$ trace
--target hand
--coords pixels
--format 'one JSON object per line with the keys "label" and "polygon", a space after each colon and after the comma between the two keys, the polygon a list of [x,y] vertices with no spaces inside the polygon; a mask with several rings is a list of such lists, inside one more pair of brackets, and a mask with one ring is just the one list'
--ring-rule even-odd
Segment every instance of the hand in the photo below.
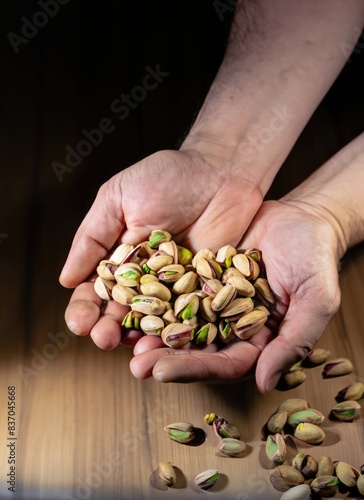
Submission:
{"label": "hand", "polygon": [[[134,350],[135,356],[131,363],[131,369],[135,376],[143,378],[153,375],[156,379],[166,382],[181,382],[202,380],[211,381],[240,381],[256,365],[256,380],[258,387],[264,393],[276,386],[282,372],[307,354],[313,347],[323,332],[328,322],[339,307],[340,299],[336,250],[337,246],[336,235],[326,213],[312,207],[301,207],[293,203],[278,201],[264,202],[250,228],[241,242],[240,247],[245,248],[252,246],[262,250],[269,282],[277,298],[274,314],[270,323],[271,333],[266,326],[247,342],[243,341],[231,344],[217,352],[191,351],[186,356],[182,351],[160,348],[158,340],[145,337],[138,342]],[[272,341],[272,332],[277,335]]]}
{"label": "hand", "polygon": [[95,343],[102,349],[111,349],[119,344],[132,345],[140,338],[140,333],[134,331],[123,336],[120,324],[128,309],[111,300],[101,311],[102,301],[93,290],[92,276],[100,260],[104,259],[110,250],[120,242],[137,244],[147,239],[152,229],[165,229],[173,234],[174,238],[194,251],[207,246],[214,250],[228,243],[236,245],[262,203],[262,193],[255,184],[245,178],[243,168],[240,175],[230,173],[230,169],[217,157],[202,156],[195,151],[163,151],[154,154],[114,176],[100,188],[95,201],[76,234],[67,261],[60,277],[61,285],[75,289],[65,314],[66,322],[71,331],[78,335],[90,335]]}

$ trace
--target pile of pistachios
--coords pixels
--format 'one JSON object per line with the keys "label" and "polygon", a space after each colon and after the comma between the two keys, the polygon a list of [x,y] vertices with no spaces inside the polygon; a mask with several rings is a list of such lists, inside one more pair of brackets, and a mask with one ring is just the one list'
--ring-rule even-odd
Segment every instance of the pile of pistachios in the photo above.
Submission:
{"label": "pile of pistachios", "polygon": [[189,250],[176,244],[170,233],[164,230],[155,230],[150,233],[149,239],[136,245],[122,244],[115,249],[108,259],[100,262],[96,270],[98,275],[94,284],[95,291],[105,301],[114,300],[130,308],[121,325],[127,329],[137,329],[148,335],[159,335],[166,346],[177,348],[189,343],[203,347],[213,342],[225,344],[235,340],[246,340],[259,331],[266,322],[274,306],[274,296],[267,280],[260,250],[253,248],[240,252],[231,245],[224,246],[215,253],[206,248],[200,250],[195,255]]}
{"label": "pile of pistachios", "polygon": [[[306,400],[298,398],[291,398],[282,402],[268,420],[263,428],[263,433],[266,438],[265,454],[275,467],[270,477],[271,482],[275,489],[284,492],[282,500],[310,499],[313,494],[323,497],[333,497],[337,491],[344,488],[350,492],[364,494],[364,483],[363,466],[360,470],[343,461],[334,461],[328,456],[324,455],[316,459],[311,455],[304,452],[298,452],[292,460],[288,460],[287,443],[293,437],[298,440],[313,445],[319,445],[323,443],[326,437],[321,425],[326,417],[318,410],[312,408]],[[336,420],[345,422],[352,421],[360,417],[361,407],[356,399],[350,400],[345,398],[347,394],[358,399],[363,396],[364,386],[361,382],[356,382],[339,393],[340,402],[333,406],[330,412],[330,417]]]}

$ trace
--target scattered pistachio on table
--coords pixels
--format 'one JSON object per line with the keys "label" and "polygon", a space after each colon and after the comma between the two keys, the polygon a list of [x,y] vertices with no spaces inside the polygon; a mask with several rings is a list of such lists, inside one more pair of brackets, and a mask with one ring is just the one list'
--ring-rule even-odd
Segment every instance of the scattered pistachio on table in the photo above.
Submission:
{"label": "scattered pistachio on table", "polygon": [[217,469],[209,469],[199,474],[195,477],[194,482],[198,487],[204,490],[205,490],[209,489],[215,485],[218,480],[220,476],[220,475]]}
{"label": "scattered pistachio on table", "polygon": [[122,244],[117,247],[107,260],[101,260],[96,270],[98,275],[94,284],[95,291],[105,301],[114,300],[130,308],[132,313],[127,314],[122,324],[125,328],[137,329],[146,335],[159,335],[166,345],[173,348],[179,348],[187,344],[203,347],[213,342],[223,345],[232,341],[247,340],[264,326],[274,306],[274,296],[267,279],[260,249],[250,248],[242,252],[227,244],[215,253],[206,248],[199,251],[194,255],[189,249],[177,245],[168,231],[159,229],[151,232],[149,239],[136,245]]}
{"label": "scattered pistachio on table", "polygon": [[353,369],[353,364],[349,359],[345,358],[338,358],[331,360],[326,363],[323,369],[323,373],[322,374],[324,378],[335,377],[346,375],[352,373]]}
{"label": "scattered pistachio on table", "polygon": [[159,464],[159,476],[162,480],[167,486],[173,486],[176,482],[176,474],[173,466],[170,461],[161,461]]}
{"label": "scattered pistachio on table", "polygon": [[192,423],[184,422],[177,422],[168,425],[164,427],[164,430],[172,440],[184,444],[191,442],[195,437],[195,428]]}
{"label": "scattered pistachio on table", "polygon": [[340,402],[347,400],[359,400],[363,397],[364,393],[364,383],[359,381],[355,382],[348,386],[340,390],[337,395],[336,398],[337,401]]}
{"label": "scattered pistachio on table", "polygon": [[349,401],[344,401],[339,403],[332,407],[330,415],[333,419],[337,420],[350,422],[360,417],[361,413],[361,405],[357,401],[353,400],[352,401],[348,400]]}

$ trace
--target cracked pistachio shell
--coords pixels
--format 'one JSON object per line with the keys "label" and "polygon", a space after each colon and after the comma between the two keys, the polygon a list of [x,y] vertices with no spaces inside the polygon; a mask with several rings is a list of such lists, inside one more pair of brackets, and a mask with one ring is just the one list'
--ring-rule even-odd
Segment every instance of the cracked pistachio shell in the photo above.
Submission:
{"label": "cracked pistachio shell", "polygon": [[103,279],[109,280],[113,280],[115,279],[114,274],[118,266],[113,262],[109,260],[104,260],[99,263],[99,264],[96,269],[97,274]]}
{"label": "cracked pistachio shell", "polygon": [[199,258],[203,258],[207,260],[211,259],[215,259],[215,255],[211,250],[207,248],[202,248],[204,249],[200,249],[195,255],[192,260],[192,264],[195,269]]}
{"label": "cracked pistachio shell", "polygon": [[267,457],[274,462],[282,464],[286,458],[286,445],[285,441],[283,437],[280,433],[277,433],[273,435],[268,435],[266,442],[266,446],[265,448]]}
{"label": "cracked pistachio shell", "polygon": [[355,400],[359,400],[363,397],[364,393],[364,383],[360,382],[356,382],[344,388],[345,389],[340,390],[336,398],[339,401]]}
{"label": "cracked pistachio shell", "polygon": [[318,464],[315,458],[310,455],[303,453],[299,453],[292,459],[292,466],[301,472],[305,479],[311,479],[316,476],[316,473],[318,468]]}
{"label": "cracked pistachio shell", "polygon": [[123,285],[116,284],[113,288],[112,291],[112,296],[115,301],[123,305],[131,305],[132,299],[137,295],[137,291],[132,288],[123,286]]}
{"label": "cracked pistachio shell", "polygon": [[140,284],[140,290],[143,295],[149,296],[156,297],[163,301],[170,301],[172,297],[171,290],[163,284],[158,281],[151,280],[145,283]]}
{"label": "cracked pistachio shell", "polygon": [[352,421],[359,417],[361,413],[361,406],[357,401],[353,400],[347,400],[349,401],[344,401],[337,404],[331,409],[330,415],[338,420],[345,421]]}
{"label": "cracked pistachio shell", "polygon": [[217,469],[211,469],[203,472],[197,475],[194,480],[195,485],[204,490],[205,490],[209,489],[215,485],[220,475]]}
{"label": "cracked pistachio shell", "polygon": [[236,298],[220,311],[220,318],[226,318],[230,319],[235,318],[239,319],[243,315],[250,312],[254,310],[254,303],[252,299],[248,297],[244,298]]}
{"label": "cracked pistachio shell", "polygon": [[352,488],[356,486],[357,482],[360,472],[349,464],[342,461],[340,461],[335,464],[335,474],[341,482],[342,483],[349,488]]}
{"label": "cracked pistachio shell", "polygon": [[211,305],[212,310],[217,311],[215,312],[220,311],[223,309],[236,297],[237,291],[235,287],[231,285],[227,285],[220,289],[220,290],[213,299]]}
{"label": "cracked pistachio shell", "polygon": [[287,388],[291,389],[296,387],[302,384],[306,379],[306,374],[304,370],[302,369],[295,369],[293,370],[288,372],[282,375],[280,380],[278,385],[284,389]]}
{"label": "cracked pistachio shell", "polygon": [[254,310],[245,314],[238,320],[234,329],[236,335],[241,339],[247,339],[259,331],[264,325],[268,317],[264,311],[253,309]]}
{"label": "cracked pistachio shell", "polygon": [[353,364],[349,359],[345,358],[338,358],[333,360],[332,360],[325,364],[322,375],[325,378],[341,376],[352,373],[353,369]]}
{"label": "cracked pistachio shell", "polygon": [[164,430],[172,440],[176,441],[183,444],[191,442],[195,437],[195,428],[191,423],[187,422],[177,422],[168,425],[164,427]]}
{"label": "cracked pistachio shell", "polygon": [[237,269],[234,267],[229,267],[231,268],[227,268],[223,273],[221,279],[222,283],[225,284],[229,281],[228,280],[234,277],[245,279],[245,278],[241,272]]}
{"label": "cracked pistachio shell", "polygon": [[208,322],[215,323],[217,320],[217,314],[216,312],[212,310],[211,304],[213,299],[211,296],[206,296],[208,297],[203,298],[200,303],[199,309],[202,319],[203,319]]}
{"label": "cracked pistachio shell", "polygon": [[261,250],[251,247],[247,249],[244,251],[245,255],[249,256],[257,262],[259,263],[260,262],[262,257],[262,253]]}
{"label": "cracked pistachio shell", "polygon": [[158,469],[159,476],[162,480],[167,486],[173,486],[176,482],[176,473],[172,464],[168,461],[161,461],[159,464],[159,471]]}
{"label": "cracked pistachio shell", "polygon": [[196,271],[202,280],[205,281],[212,279],[217,278],[214,268],[210,265],[210,261],[207,259],[203,257],[199,257],[195,262],[195,267]]}
{"label": "cracked pistachio shell", "polygon": [[219,338],[222,343],[227,344],[237,339],[237,337],[231,325],[230,321],[226,320],[224,321],[220,321],[219,324]]}
{"label": "cracked pistachio shell", "polygon": [[146,315],[159,315],[163,314],[166,310],[166,306],[165,302],[156,297],[151,296],[139,295],[135,295],[131,300],[130,306],[133,310],[138,311]]}
{"label": "cracked pistachio shell", "polygon": [[247,448],[246,444],[242,441],[238,439],[232,438],[222,438],[220,445],[218,449],[218,454],[228,457],[239,457],[243,456],[246,452]]}
{"label": "cracked pistachio shell", "polygon": [[241,436],[239,429],[234,425],[227,422],[221,424],[218,429],[218,436],[224,438],[229,438],[236,439],[240,440]]}
{"label": "cracked pistachio shell", "polygon": [[172,257],[172,263],[177,264],[179,263],[178,254],[178,248],[176,244],[173,240],[168,241],[160,243],[158,249],[158,251],[163,252],[168,255]]}
{"label": "cracked pistachio shell", "polygon": [[178,318],[185,319],[192,318],[192,316],[196,315],[199,308],[200,303],[199,299],[197,295],[193,293],[188,293],[186,294],[182,294],[177,297],[174,304],[174,313]]}
{"label": "cracked pistachio shell", "polygon": [[309,353],[304,360],[304,363],[310,365],[317,366],[321,364],[326,362],[328,357],[331,353],[329,351],[323,348],[316,348]]}
{"label": "cracked pistachio shell", "polygon": [[161,337],[164,344],[172,348],[178,348],[186,344],[191,341],[193,332],[193,328],[190,326],[183,323],[171,323],[164,328],[161,333]]}
{"label": "cracked pistachio shell", "polygon": [[167,309],[165,313],[162,316],[163,322],[164,320],[165,325],[168,325],[172,323],[178,323],[179,321],[179,320],[175,315],[173,309]]}
{"label": "cracked pistachio shell", "polygon": [[280,500],[310,500],[311,498],[311,489],[309,485],[307,484],[301,484],[291,488],[284,493],[283,494],[280,498]]}
{"label": "cracked pistachio shell", "polygon": [[197,331],[200,325],[200,321],[198,316],[196,315],[195,315],[190,318],[187,318],[182,321],[182,323],[188,325],[192,327],[195,332],[195,330]]}
{"label": "cracked pistachio shell", "polygon": [[214,297],[216,296],[219,291],[223,288],[223,284],[218,279],[214,278],[214,279],[207,280],[207,281],[203,283],[202,290],[205,293],[209,296]]}
{"label": "cracked pistachio shell", "polygon": [[159,316],[147,315],[148,316],[143,316],[140,321],[140,329],[147,335],[158,335],[160,336],[162,331],[165,326],[163,319]]}
{"label": "cracked pistachio shell", "polygon": [[193,271],[188,271],[180,278],[174,283],[172,288],[172,292],[178,295],[194,292],[193,291],[197,288],[199,277],[197,273]]}
{"label": "cracked pistachio shell", "polygon": [[143,272],[139,265],[130,261],[129,263],[121,264],[116,270],[114,274],[117,283],[124,286],[135,287],[139,285],[140,278]]}
{"label": "cracked pistachio shell", "polygon": [[273,486],[276,490],[284,492],[290,489],[290,488],[304,483],[304,478],[302,474],[298,470],[291,466],[287,465],[278,465],[274,470],[270,476],[270,480]]}
{"label": "cracked pistachio shell", "polygon": [[148,244],[150,248],[156,248],[163,242],[169,241],[172,239],[172,235],[168,232],[164,230],[159,229],[157,230],[153,230],[150,235],[148,239]]}
{"label": "cracked pistachio shell", "polygon": [[259,276],[254,283],[254,287],[256,292],[257,297],[257,299],[258,297],[265,306],[267,301],[268,303],[269,304],[274,304],[274,296],[270,286],[266,278],[260,277]]}
{"label": "cracked pistachio shell", "polygon": [[147,260],[146,264],[148,268],[154,271],[159,271],[160,269],[173,263],[173,257],[170,255],[164,254],[160,254],[159,251],[154,254]]}
{"label": "cracked pistachio shell", "polygon": [[226,282],[226,285],[231,285],[233,286],[237,289],[237,293],[245,297],[253,297],[255,294],[255,289],[252,283],[251,283],[244,277],[234,276],[230,276]]}
{"label": "cracked pistachio shell", "polygon": [[288,416],[287,412],[283,410],[284,411],[278,411],[273,414],[269,419],[267,423],[267,427],[268,431],[274,434],[279,433],[282,431],[287,421]]}
{"label": "cracked pistachio shell", "polygon": [[336,476],[332,476],[328,475],[329,476],[320,476],[315,478],[310,484],[310,486],[313,492],[318,494],[322,497],[329,497],[334,496],[338,489],[339,480]]}
{"label": "cracked pistachio shell", "polygon": [[216,325],[212,323],[207,323],[207,324],[201,327],[194,335],[193,341],[195,345],[208,345],[212,343],[215,339],[217,335],[218,330]]}
{"label": "cracked pistachio shell", "polygon": [[124,244],[119,245],[113,252],[108,259],[118,265],[120,265],[135,247],[133,245],[124,243]]}
{"label": "cracked pistachio shell", "polygon": [[316,472],[317,477],[324,476],[332,476],[334,475],[334,471],[335,469],[334,464],[330,456],[323,455],[318,459],[318,463],[317,474]]}
{"label": "cracked pistachio shell", "polygon": [[298,411],[304,410],[310,408],[310,406],[309,402],[303,399],[299,398],[289,398],[285,400],[278,406],[277,412],[278,411],[286,411],[288,415],[288,416]]}
{"label": "cracked pistachio shell", "polygon": [[249,263],[250,273],[247,277],[249,280],[254,281],[259,277],[260,271],[260,267],[257,261],[254,259],[249,255],[247,255],[247,256]]}
{"label": "cracked pistachio shell", "polygon": [[177,244],[178,258],[178,263],[184,266],[190,265],[192,262],[193,257],[193,253],[189,250],[181,246],[178,246]]}
{"label": "cracked pistachio shell", "polygon": [[227,268],[231,266],[232,264],[232,259],[237,253],[237,249],[230,245],[225,245],[219,249],[216,255],[216,261]]}
{"label": "cracked pistachio shell", "polygon": [[310,444],[320,444],[324,441],[325,437],[325,433],[322,428],[314,424],[305,422],[298,424],[294,431],[294,436],[298,439]]}
{"label": "cracked pistachio shell", "polygon": [[359,492],[363,497],[364,495],[364,474],[362,474],[358,477],[357,481],[357,485],[356,485]]}
{"label": "cracked pistachio shell", "polygon": [[243,275],[243,276],[248,277],[250,274],[250,266],[248,257],[244,254],[238,253],[237,255],[233,256],[232,260],[234,267],[240,271]]}
{"label": "cracked pistachio shell", "polygon": [[110,280],[106,280],[98,276],[95,281],[94,284],[94,289],[97,295],[103,300],[108,301],[111,299],[112,295],[112,291],[115,285],[115,282]]}
{"label": "cracked pistachio shell", "polygon": [[122,326],[125,328],[130,329],[135,329],[139,330],[140,328],[140,321],[144,316],[142,313],[135,311],[130,310],[125,316],[122,322]]}
{"label": "cracked pistachio shell", "polygon": [[161,281],[168,283],[174,283],[180,279],[184,274],[185,272],[185,267],[179,264],[172,264],[163,267],[157,271],[158,277]]}
{"label": "cracked pistachio shell", "polygon": [[324,421],[325,417],[319,410],[311,409],[306,409],[294,413],[288,417],[288,424],[292,426],[292,427],[296,427],[299,423],[304,422],[312,423],[318,425],[319,425]]}

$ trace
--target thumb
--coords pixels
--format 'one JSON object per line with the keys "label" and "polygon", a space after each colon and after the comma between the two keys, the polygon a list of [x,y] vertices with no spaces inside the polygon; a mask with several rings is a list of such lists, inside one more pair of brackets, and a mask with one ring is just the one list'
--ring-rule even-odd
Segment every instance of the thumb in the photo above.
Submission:
{"label": "thumb", "polygon": [[279,328],[278,336],[267,345],[263,351],[258,361],[256,371],[256,381],[258,388],[262,393],[266,393],[275,388],[282,374],[295,363],[302,359],[311,351],[326,327],[332,315],[329,311],[322,312],[322,308],[312,301],[303,303],[302,299],[296,299],[292,300],[285,316]]}

